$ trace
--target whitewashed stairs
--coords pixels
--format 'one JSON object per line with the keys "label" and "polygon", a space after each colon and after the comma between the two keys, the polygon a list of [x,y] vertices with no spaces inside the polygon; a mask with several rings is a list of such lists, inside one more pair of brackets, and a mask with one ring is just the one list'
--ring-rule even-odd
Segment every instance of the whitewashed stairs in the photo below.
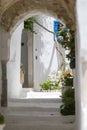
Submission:
{"label": "whitewashed stairs", "polygon": [[59,110],[59,108],[61,104],[61,99],[56,98],[54,99],[10,99],[9,101],[9,105],[10,105],[7,109],[3,108],[2,110],[5,116],[5,118],[6,126],[4,130],[75,130],[74,125],[75,117],[73,116],[61,116]]}

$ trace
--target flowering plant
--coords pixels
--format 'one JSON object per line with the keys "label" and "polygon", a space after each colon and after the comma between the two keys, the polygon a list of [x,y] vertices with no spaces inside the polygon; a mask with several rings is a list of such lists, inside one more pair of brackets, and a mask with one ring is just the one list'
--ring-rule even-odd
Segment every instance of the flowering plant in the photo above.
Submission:
{"label": "flowering plant", "polygon": [[60,81],[63,87],[64,86],[73,86],[73,77],[71,73],[66,71],[63,71],[61,76]]}

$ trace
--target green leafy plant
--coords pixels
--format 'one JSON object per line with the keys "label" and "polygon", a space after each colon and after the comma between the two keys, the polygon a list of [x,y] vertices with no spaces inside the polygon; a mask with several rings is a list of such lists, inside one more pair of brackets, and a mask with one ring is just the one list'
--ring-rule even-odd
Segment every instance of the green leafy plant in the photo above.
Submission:
{"label": "green leafy plant", "polygon": [[56,90],[61,89],[58,85],[58,81],[53,81],[49,79],[43,83],[40,84],[41,88],[41,91],[46,90]]}
{"label": "green leafy plant", "polygon": [[67,54],[66,55],[66,59],[67,57],[70,62],[70,68],[74,69],[75,67],[75,32],[73,30],[67,29],[67,28],[63,26],[64,27],[60,27],[58,34],[58,41],[62,46],[62,47],[66,49],[64,50],[69,50],[71,51]]}
{"label": "green leafy plant", "polygon": [[34,17],[30,17],[32,18],[28,18],[28,19],[24,21],[24,29],[28,31],[29,30],[31,32],[36,34],[36,33],[33,28],[33,23],[35,23],[35,21],[36,21]]}
{"label": "green leafy plant", "polygon": [[5,120],[3,115],[0,113],[0,124],[4,124]]}
{"label": "green leafy plant", "polygon": [[63,103],[60,107],[60,113],[63,115],[75,115],[75,97],[74,92],[75,94],[74,89],[70,88],[68,89],[63,93],[62,97],[62,101]]}

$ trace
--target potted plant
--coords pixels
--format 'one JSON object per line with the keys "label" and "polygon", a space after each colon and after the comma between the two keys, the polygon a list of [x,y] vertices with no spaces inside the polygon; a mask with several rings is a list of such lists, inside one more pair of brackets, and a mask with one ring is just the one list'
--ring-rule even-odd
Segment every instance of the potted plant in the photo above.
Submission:
{"label": "potted plant", "polygon": [[5,122],[4,117],[0,112],[0,130],[4,130],[3,129],[5,126]]}
{"label": "potted plant", "polygon": [[72,88],[73,86],[73,77],[71,73],[67,71],[63,71],[61,76],[60,81],[62,85],[62,95],[68,88]]}
{"label": "potted plant", "polygon": [[62,98],[62,102],[63,102],[61,106],[60,107],[60,112],[61,114],[66,116],[67,115],[75,115],[75,92],[74,88],[69,88],[63,93]]}

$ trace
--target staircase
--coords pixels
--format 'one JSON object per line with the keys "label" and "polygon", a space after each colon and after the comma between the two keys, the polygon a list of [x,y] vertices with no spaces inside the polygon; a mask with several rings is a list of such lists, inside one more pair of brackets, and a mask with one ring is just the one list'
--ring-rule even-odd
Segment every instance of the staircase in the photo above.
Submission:
{"label": "staircase", "polygon": [[6,109],[3,108],[3,112],[5,116],[5,118],[6,126],[4,130],[75,130],[74,127],[74,123],[75,117],[73,116],[61,116],[59,110],[59,108],[61,104],[61,99],[55,98],[49,99],[51,98],[39,99],[31,98],[33,99],[10,99],[9,102],[9,107]]}

